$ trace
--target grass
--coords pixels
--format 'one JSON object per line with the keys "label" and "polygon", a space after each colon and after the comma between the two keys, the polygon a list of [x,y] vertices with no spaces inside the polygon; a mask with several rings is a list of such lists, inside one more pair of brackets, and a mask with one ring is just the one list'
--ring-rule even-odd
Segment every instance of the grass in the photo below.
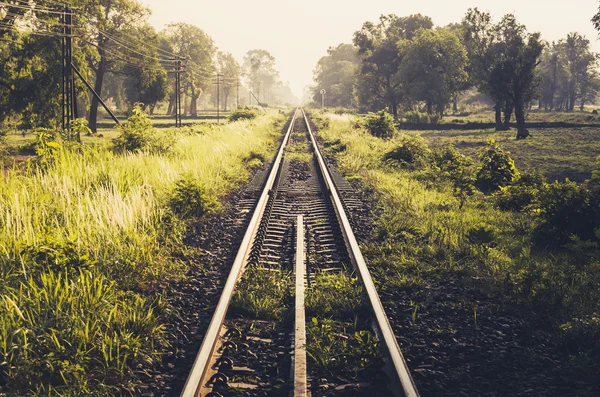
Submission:
{"label": "grass", "polygon": [[314,316],[324,318],[334,317],[341,320],[350,319],[364,311],[363,290],[360,282],[357,277],[353,277],[343,270],[338,272],[318,272],[314,278],[314,282],[309,285],[306,297],[306,308],[308,316]]}
{"label": "grass", "polygon": [[12,395],[106,395],[119,394],[119,386],[135,381],[137,372],[150,368],[170,348],[166,345],[163,324],[168,321],[169,311],[155,286],[158,282],[183,277],[193,257],[186,256],[189,248],[181,242],[187,225],[197,215],[184,200],[191,188],[196,194],[189,196],[203,203],[205,211],[219,211],[223,198],[250,176],[249,155],[271,157],[275,151],[282,121],[273,122],[273,116],[263,116],[251,122],[239,122],[208,129],[192,127],[184,131],[170,130],[176,144],[163,154],[142,152],[117,155],[108,150],[106,145],[66,145],[49,162],[41,163],[30,161],[6,170],[0,181],[0,381],[0,392]]}
{"label": "grass", "polygon": [[[329,127],[318,132],[329,155],[335,156],[338,166],[347,177],[361,181],[363,185],[375,192],[374,198],[382,211],[376,222],[376,237],[366,242],[362,250],[383,293],[394,293],[398,288],[411,291],[415,297],[413,318],[417,319],[420,300],[426,299],[428,289],[450,275],[467,275],[470,283],[476,280],[481,289],[501,302],[529,309],[536,314],[530,321],[538,321],[554,330],[557,339],[588,340],[590,335],[600,335],[600,325],[595,314],[600,311],[600,252],[596,242],[575,240],[568,244],[552,244],[538,238],[538,232],[544,224],[544,208],[512,212],[498,210],[492,197],[477,192],[462,203],[452,185],[434,166],[426,164],[421,167],[403,167],[384,161],[384,157],[404,141],[403,133],[386,140],[373,137],[364,131],[353,127],[354,121],[331,118]],[[588,174],[593,167],[586,156],[598,155],[591,130],[581,133],[568,129],[559,133],[563,143],[552,150],[561,155],[573,170],[578,170],[584,157]],[[523,142],[515,142],[508,139],[500,140],[500,144],[513,145],[512,155],[517,159],[523,146],[551,148],[558,138],[557,131],[549,136],[537,135]],[[537,161],[546,166],[539,171],[548,173],[553,167],[546,151],[529,149],[527,153],[530,162]],[[587,149],[568,153],[571,133],[578,137],[578,142],[587,142]],[[594,343],[579,343],[577,355],[599,354]],[[446,131],[435,136],[422,134],[426,138],[439,144]],[[484,139],[472,137],[477,144],[496,134],[488,131]]]}
{"label": "grass", "polygon": [[595,165],[595,161],[600,152],[600,130],[595,127],[579,127],[575,128],[544,128],[531,130],[532,137],[517,142],[514,131],[498,132],[493,130],[467,131],[452,130],[442,131],[405,131],[411,135],[419,135],[426,139],[432,147],[440,146],[451,143],[463,153],[477,160],[479,152],[486,144],[489,139],[493,139],[510,152],[518,169],[525,171],[539,171],[550,181],[558,180],[563,182],[566,178],[577,181],[582,181],[590,178]]}
{"label": "grass", "polygon": [[250,267],[244,274],[237,287],[231,303],[231,307],[234,312],[252,316],[253,319],[276,320],[282,321],[286,313],[293,304],[292,298],[293,292],[292,277],[288,271]]}

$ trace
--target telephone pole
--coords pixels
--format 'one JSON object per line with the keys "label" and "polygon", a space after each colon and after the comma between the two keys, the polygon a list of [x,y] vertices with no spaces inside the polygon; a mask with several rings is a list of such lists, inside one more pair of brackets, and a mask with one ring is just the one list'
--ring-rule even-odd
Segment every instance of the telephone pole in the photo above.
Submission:
{"label": "telephone pole", "polygon": [[[71,131],[71,123],[77,116],[76,96],[72,63],[73,62],[72,27],[72,9],[66,5],[61,16],[61,21],[63,25],[62,54],[62,116],[62,127],[63,131]],[[80,137],[78,132],[76,139],[80,142]]]}
{"label": "telephone pole", "polygon": [[175,109],[176,127],[178,128],[182,127],[181,103],[181,75],[182,67],[180,58],[177,58],[176,71],[176,78],[175,101]]}

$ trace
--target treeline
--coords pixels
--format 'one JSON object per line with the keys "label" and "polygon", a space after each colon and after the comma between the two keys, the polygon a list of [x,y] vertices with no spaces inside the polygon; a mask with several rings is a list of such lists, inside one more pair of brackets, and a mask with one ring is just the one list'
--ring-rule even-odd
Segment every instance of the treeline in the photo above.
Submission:
{"label": "treeline", "polygon": [[322,88],[326,90],[326,102],[328,106],[354,107],[364,111],[388,110],[395,118],[409,111],[423,110],[434,120],[443,117],[450,107],[457,112],[457,95],[461,92],[473,88],[486,95],[494,103],[497,130],[506,130],[514,115],[516,120],[518,139],[529,136],[525,126],[525,112],[536,102],[541,109],[572,111],[577,105],[582,109],[595,100],[600,90],[600,78],[598,74],[598,54],[591,52],[590,41],[575,32],[557,42],[545,42],[539,33],[531,33],[510,14],[505,15],[499,22],[494,22],[490,13],[469,9],[460,23],[435,28],[431,18],[418,14],[405,17],[382,15],[378,23],[366,22],[354,35],[352,44],[344,44],[328,49],[328,55],[320,59],[315,70],[316,85],[313,89],[313,99],[320,104]]}
{"label": "treeline", "polygon": [[[182,91],[185,113],[196,117],[200,99],[216,107],[216,90],[218,86],[221,106],[225,111],[230,106],[261,102],[292,102],[294,98],[289,87],[281,83],[271,54],[264,50],[252,50],[247,53],[241,66],[230,53],[219,50],[210,36],[200,28],[186,23],[173,23],[158,33],[149,23],[150,10],[136,0],[73,0],[64,2],[70,6],[73,23],[73,63],[100,96],[112,99],[112,104],[122,110],[130,109],[134,103],[140,103],[151,113],[159,102],[166,101],[168,105],[167,113],[174,114],[175,90],[175,73],[178,59],[182,62]],[[65,35],[62,6],[56,2],[47,0],[32,1],[19,0],[0,3],[0,121],[25,128],[54,127],[60,123],[62,64],[61,41]],[[80,80],[76,79],[77,112],[87,117],[91,130],[96,131],[99,103]],[[255,98],[248,91],[253,90]]]}

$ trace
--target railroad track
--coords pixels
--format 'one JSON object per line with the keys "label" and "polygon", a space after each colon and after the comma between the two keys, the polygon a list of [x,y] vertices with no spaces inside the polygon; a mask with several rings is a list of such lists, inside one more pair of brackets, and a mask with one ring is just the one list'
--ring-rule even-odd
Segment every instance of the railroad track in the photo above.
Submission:
{"label": "railroad track", "polygon": [[[320,152],[308,118],[303,109],[295,109],[284,137],[258,200],[245,199],[242,207],[247,208],[252,201],[256,203],[252,216],[202,344],[181,395],[185,397],[200,396],[330,396],[419,396],[381,303],[352,229],[347,210],[360,205],[351,194],[351,185],[329,170]],[[320,277],[356,274],[360,282],[355,285],[363,292],[360,299],[363,310],[346,316],[350,323],[311,315],[305,305],[317,292]],[[253,282],[266,291],[268,282],[274,278],[289,286],[289,299],[283,298],[277,315],[258,319],[246,310],[237,310],[231,304],[237,289],[245,288]],[[332,343],[350,344],[353,337],[370,353],[369,360],[361,356],[357,358],[345,353],[319,359],[319,345],[313,346],[317,332],[334,336],[327,339]],[[307,356],[311,355],[311,345],[313,362],[308,361]],[[346,336],[347,327],[353,328]]]}

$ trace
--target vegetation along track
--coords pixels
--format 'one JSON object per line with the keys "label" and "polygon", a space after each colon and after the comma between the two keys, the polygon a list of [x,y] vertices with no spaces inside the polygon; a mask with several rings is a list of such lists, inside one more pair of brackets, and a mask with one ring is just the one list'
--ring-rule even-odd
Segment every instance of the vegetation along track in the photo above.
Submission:
{"label": "vegetation along track", "polygon": [[293,114],[281,146],[257,203],[207,332],[182,392],[182,396],[289,396],[291,391],[294,396],[418,395],[357,244],[346,210],[356,205],[356,199],[349,195],[350,185],[336,174],[329,171],[319,150],[307,116],[302,109],[297,109]]}

